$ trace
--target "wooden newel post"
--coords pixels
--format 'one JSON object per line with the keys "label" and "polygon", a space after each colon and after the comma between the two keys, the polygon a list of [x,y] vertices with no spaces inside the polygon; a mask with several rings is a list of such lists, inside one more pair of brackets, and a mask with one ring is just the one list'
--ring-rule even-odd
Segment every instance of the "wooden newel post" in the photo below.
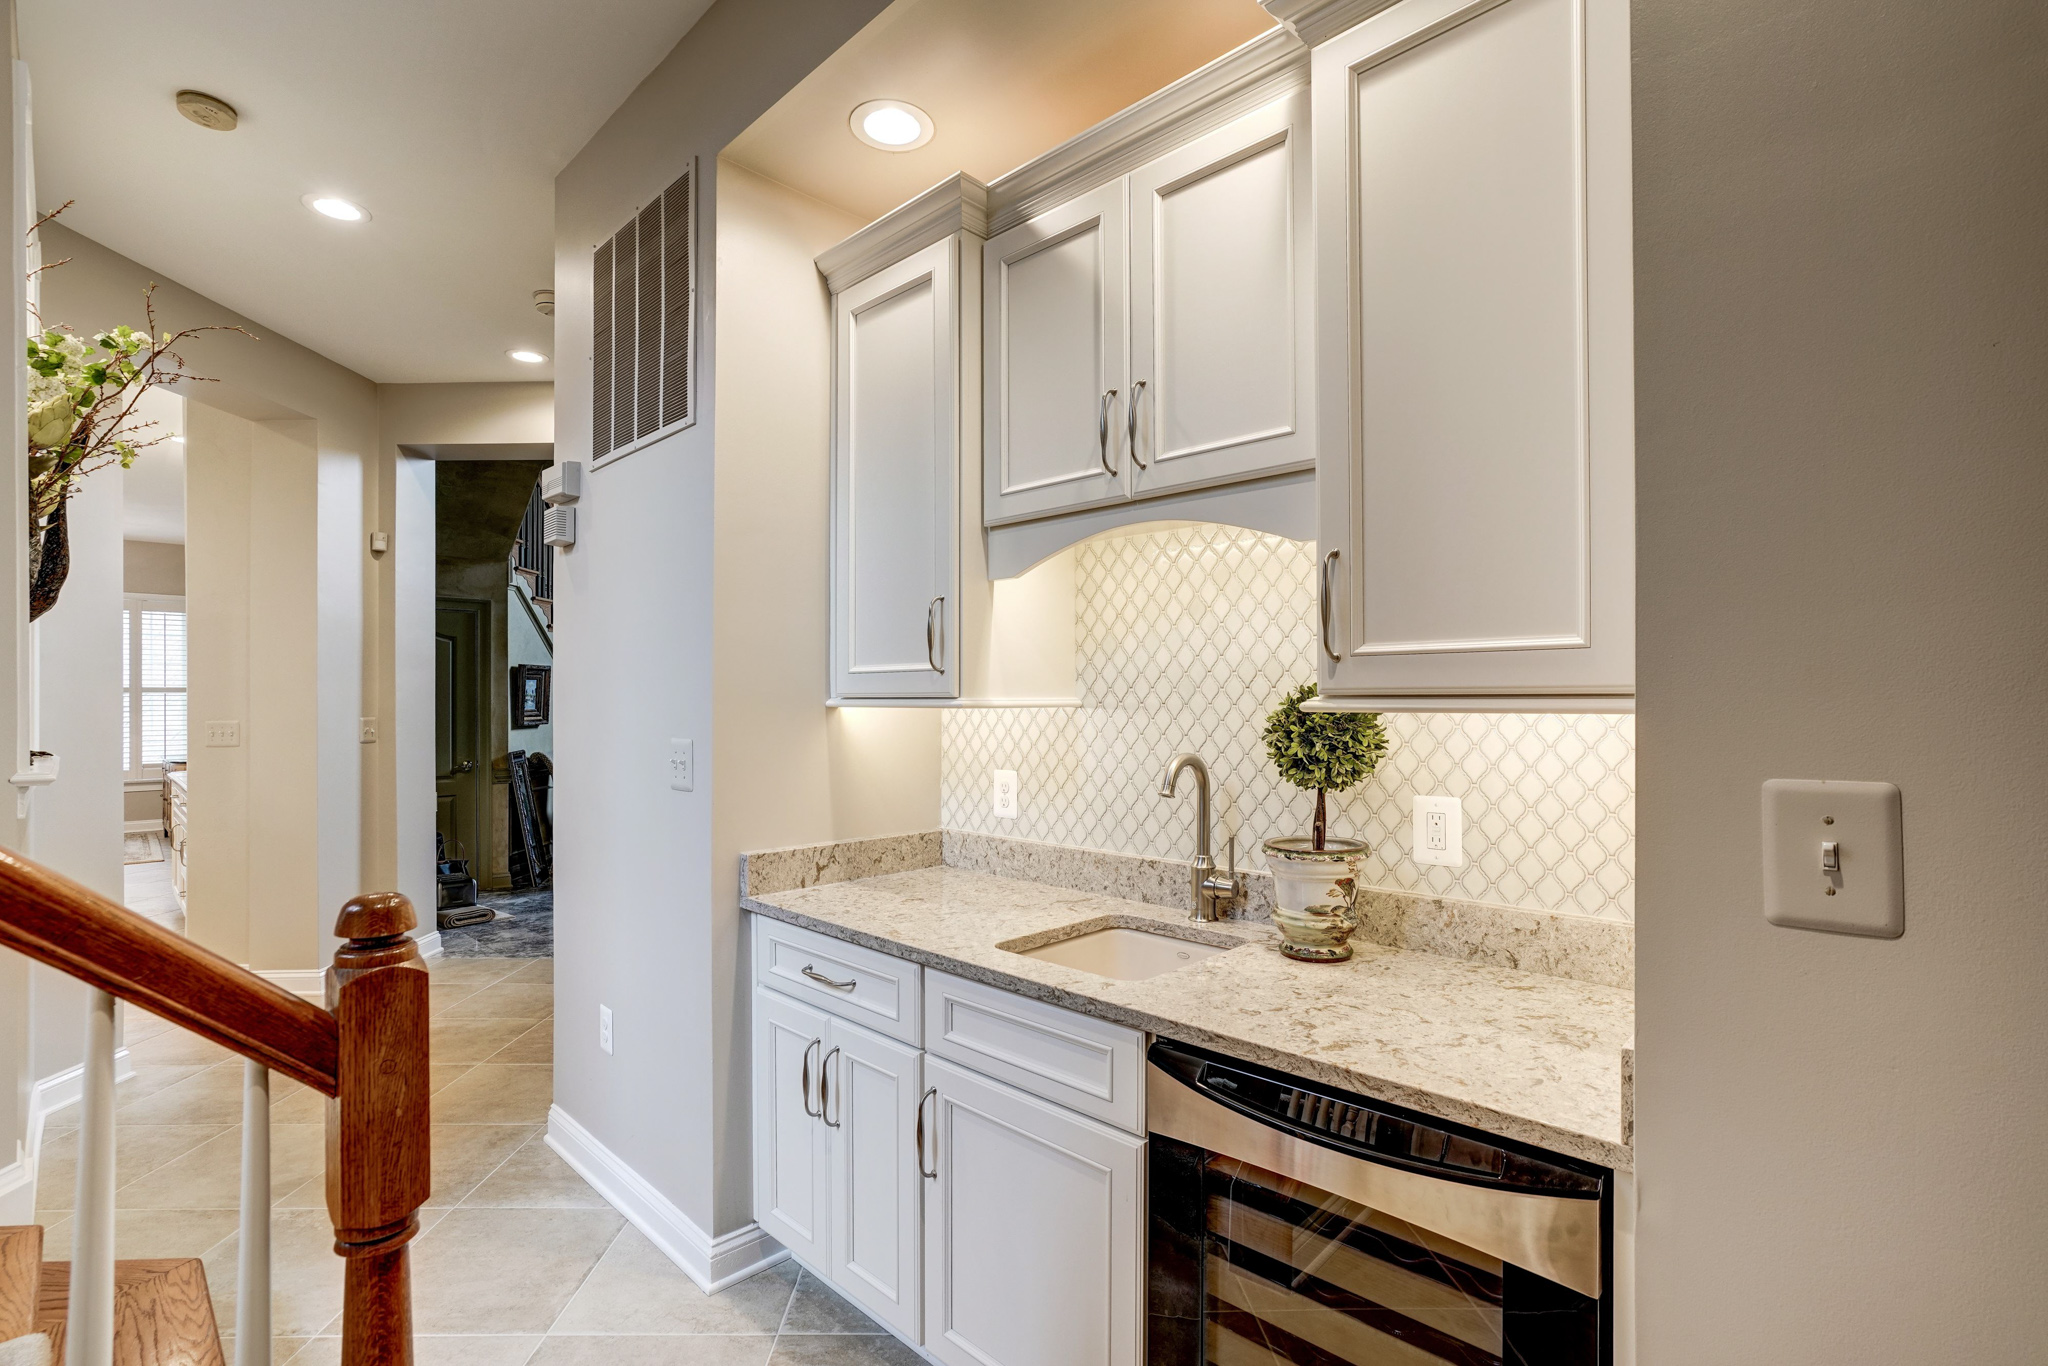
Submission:
{"label": "wooden newel post", "polygon": [[338,1092],[326,1107],[326,1198],[336,1233],[336,1253],[346,1259],[342,1347],[342,1366],[409,1366],[413,1359],[408,1244],[418,1231],[417,1211],[431,1190],[428,1043],[428,974],[408,933],[417,923],[411,902],[399,893],[377,893],[354,898],[340,912],[335,933],[346,940],[326,975],[326,1005],[337,1021],[339,1041]]}

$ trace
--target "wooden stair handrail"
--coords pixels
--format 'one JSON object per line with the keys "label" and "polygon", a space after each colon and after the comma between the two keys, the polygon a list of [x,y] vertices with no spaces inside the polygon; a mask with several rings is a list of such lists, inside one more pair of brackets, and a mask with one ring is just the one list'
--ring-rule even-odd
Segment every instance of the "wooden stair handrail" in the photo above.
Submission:
{"label": "wooden stair handrail", "polygon": [[0,849],[0,945],[83,981],[333,1098],[339,1090],[339,1031],[335,1015],[45,867],[8,850]]}

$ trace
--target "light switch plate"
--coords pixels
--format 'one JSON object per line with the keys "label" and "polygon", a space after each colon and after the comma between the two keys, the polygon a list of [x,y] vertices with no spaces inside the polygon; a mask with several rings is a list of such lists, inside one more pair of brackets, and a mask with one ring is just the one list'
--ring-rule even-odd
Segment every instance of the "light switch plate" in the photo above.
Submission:
{"label": "light switch plate", "polygon": [[[1904,932],[1902,807],[1900,788],[1884,782],[1775,779],[1763,783],[1762,796],[1764,918],[1773,925],[1861,936],[1895,938]],[[1837,868],[1824,868],[1831,844]]]}
{"label": "light switch plate", "polygon": [[694,740],[673,737],[670,741],[670,764],[671,770],[670,787],[675,791],[688,792],[694,791]]}
{"label": "light switch plate", "polygon": [[1413,856],[1416,863],[1456,867],[1464,864],[1462,807],[1458,798],[1446,795],[1416,793],[1413,799]]}
{"label": "light switch plate", "polygon": [[205,746],[210,747],[239,747],[239,720],[224,720],[205,722]]}
{"label": "light switch plate", "polygon": [[1015,818],[1018,814],[1018,773],[1013,770],[996,770],[993,775],[992,798],[993,816],[1000,818]]}

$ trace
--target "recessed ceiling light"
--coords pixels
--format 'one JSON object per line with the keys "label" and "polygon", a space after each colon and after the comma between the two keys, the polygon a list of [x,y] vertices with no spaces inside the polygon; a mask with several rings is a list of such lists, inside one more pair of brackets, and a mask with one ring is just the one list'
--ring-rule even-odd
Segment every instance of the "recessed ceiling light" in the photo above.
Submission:
{"label": "recessed ceiling light", "polygon": [[912,150],[926,145],[934,135],[934,122],[927,113],[913,105],[898,100],[874,100],[855,107],[850,118],[850,127],[856,137],[864,143],[885,151],[900,152]]}
{"label": "recessed ceiling light", "polygon": [[508,356],[515,361],[527,364],[538,364],[546,362],[549,358],[544,354],[536,351],[524,349],[514,349],[507,352]]}
{"label": "recessed ceiling light", "polygon": [[301,201],[316,212],[333,219],[346,222],[360,222],[369,220],[371,216],[367,210],[348,200],[337,197],[308,194]]}

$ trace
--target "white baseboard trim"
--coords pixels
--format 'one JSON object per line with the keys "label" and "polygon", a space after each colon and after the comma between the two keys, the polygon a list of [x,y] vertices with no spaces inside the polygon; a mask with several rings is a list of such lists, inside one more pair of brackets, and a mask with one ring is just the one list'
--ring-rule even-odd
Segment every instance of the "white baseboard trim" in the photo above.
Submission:
{"label": "white baseboard trim", "polygon": [[443,952],[441,933],[437,930],[415,935],[414,941],[423,959],[430,959],[441,956]]}
{"label": "white baseboard trim", "polygon": [[283,987],[293,994],[318,1001],[324,1001],[325,989],[324,970],[317,969],[301,970],[255,970],[257,975],[270,982]]}
{"label": "white baseboard trim", "polygon": [[754,1223],[714,1239],[557,1105],[550,1108],[546,1143],[645,1235],[707,1294],[713,1294],[789,1257],[789,1253]]}
{"label": "white baseboard trim", "polygon": [[160,835],[164,832],[161,817],[146,820],[130,821],[124,822],[124,833],[154,833]]}
{"label": "white baseboard trim", "polygon": [[0,1170],[0,1226],[19,1226],[35,1223],[35,1170],[27,1156],[26,1145],[18,1141],[16,1160]]}
{"label": "white baseboard trim", "polygon": [[[82,1095],[83,1063],[36,1081],[30,1093],[26,1143],[18,1145],[17,1162],[0,1171],[0,1220],[13,1225],[35,1222],[33,1218],[42,1144],[47,1122],[52,1115],[78,1102]],[[136,1067],[126,1046],[115,1053],[115,1080],[117,1084],[136,1076]],[[17,1207],[25,1199],[27,1211],[17,1218],[7,1210],[10,1202]]]}

